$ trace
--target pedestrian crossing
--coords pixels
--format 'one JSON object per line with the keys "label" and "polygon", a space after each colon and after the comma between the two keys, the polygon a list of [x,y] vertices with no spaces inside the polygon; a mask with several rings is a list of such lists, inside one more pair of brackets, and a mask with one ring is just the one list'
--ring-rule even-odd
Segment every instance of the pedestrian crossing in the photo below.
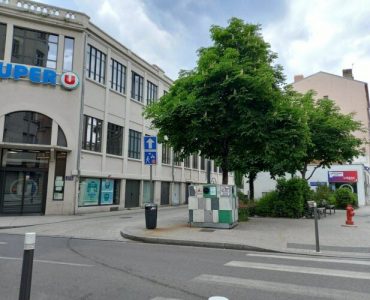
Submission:
{"label": "pedestrian crossing", "polygon": [[314,298],[318,297],[321,298],[344,300],[353,299],[367,299],[370,295],[362,293],[324,288],[315,288],[306,286],[291,284],[271,282],[259,280],[246,279],[242,278],[227,276],[221,276],[203,274],[194,278],[193,281],[203,283],[211,283],[219,285],[231,286],[257,290],[261,290],[266,292],[296,295],[301,297],[304,296]]}
{"label": "pedestrian crossing", "polygon": [[[343,259],[330,257],[317,257],[307,256],[270,254],[248,253],[245,260],[232,260],[223,264],[225,271],[219,274],[201,274],[191,279],[194,284],[213,286],[218,290],[225,291],[225,295],[229,292],[231,288],[236,288],[250,292],[252,289],[254,293],[267,293],[271,295],[271,299],[304,299],[370,299],[369,289],[366,288],[370,285],[370,260]],[[360,281],[356,285],[364,287],[360,291],[351,285],[357,280]],[[293,280],[299,276],[303,276],[301,280]],[[291,275],[295,276],[290,283]]]}

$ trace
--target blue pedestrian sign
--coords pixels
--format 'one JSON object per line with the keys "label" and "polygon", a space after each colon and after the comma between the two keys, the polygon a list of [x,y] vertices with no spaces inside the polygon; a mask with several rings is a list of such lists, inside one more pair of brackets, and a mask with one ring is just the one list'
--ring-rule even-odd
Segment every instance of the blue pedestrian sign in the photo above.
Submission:
{"label": "blue pedestrian sign", "polygon": [[144,159],[145,157],[145,165],[151,165],[156,164],[157,158],[157,153],[155,152],[145,152]]}
{"label": "blue pedestrian sign", "polygon": [[155,136],[145,136],[144,139],[144,148],[145,152],[154,151],[154,153],[157,149],[157,137]]}
{"label": "blue pedestrian sign", "polygon": [[145,136],[144,139],[144,159],[145,165],[151,165],[156,164],[157,160],[157,137],[155,136]]}

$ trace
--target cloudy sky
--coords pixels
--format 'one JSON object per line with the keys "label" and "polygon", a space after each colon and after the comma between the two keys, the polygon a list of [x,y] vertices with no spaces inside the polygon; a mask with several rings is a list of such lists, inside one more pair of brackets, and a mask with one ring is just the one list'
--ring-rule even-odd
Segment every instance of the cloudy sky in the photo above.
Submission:
{"label": "cloudy sky", "polygon": [[146,0],[40,0],[42,2],[83,12],[91,17],[91,21],[136,53],[148,61],[161,67],[173,79],[177,78],[179,70],[194,68],[197,59],[196,50],[210,44],[209,29],[212,24],[225,26],[230,18],[234,16],[251,23],[258,23],[262,25],[264,39],[271,44],[271,49],[279,55],[278,61],[284,68],[287,83],[292,82],[295,74],[309,75],[321,71],[341,75],[343,68],[352,68],[355,79],[370,82],[370,0],[309,0]]}

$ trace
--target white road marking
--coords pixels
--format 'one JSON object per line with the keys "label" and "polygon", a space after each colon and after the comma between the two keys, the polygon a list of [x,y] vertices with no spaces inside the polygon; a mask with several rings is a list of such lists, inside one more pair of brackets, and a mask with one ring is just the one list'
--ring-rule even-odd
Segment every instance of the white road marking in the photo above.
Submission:
{"label": "white road marking", "polygon": [[151,299],[152,300],[179,300],[181,299],[173,298],[168,298],[160,297],[156,297]]}
{"label": "white road marking", "polygon": [[348,278],[357,279],[361,279],[370,280],[370,273],[341,270],[329,269],[308,267],[298,266],[294,266],[275,264],[256,263],[252,262],[238,261],[231,261],[227,263],[226,262],[225,266],[239,267],[244,268],[256,269],[265,270],[286,272],[308,274],[323,275],[327,276]]}
{"label": "white road marking", "polygon": [[299,285],[256,280],[246,279],[234,277],[210,275],[206,274],[203,274],[192,279],[192,281],[204,283],[219,284],[229,286],[234,286],[242,288],[260,290],[275,293],[291,294],[295,295],[306,296],[314,298],[324,298],[340,300],[346,300],[350,299],[355,300],[362,300],[368,298],[368,294],[350,291],[308,286],[303,286]]}
{"label": "white road marking", "polygon": [[[61,265],[73,266],[84,267],[92,267],[95,265],[81,264],[77,263],[63,262],[56,261],[44,260],[34,260],[34,262],[41,263],[45,263]],[[13,260],[20,261],[24,260],[22,258],[10,257],[6,257],[0,256],[0,259],[7,260]]]}
{"label": "white road marking", "polygon": [[342,259],[344,260],[338,259],[319,258],[313,257],[301,257],[293,256],[275,255],[255,254],[246,254],[247,256],[254,257],[272,258],[283,259],[291,260],[308,261],[322,262],[337,263],[342,264],[361,265],[370,266],[370,261],[352,260]]}

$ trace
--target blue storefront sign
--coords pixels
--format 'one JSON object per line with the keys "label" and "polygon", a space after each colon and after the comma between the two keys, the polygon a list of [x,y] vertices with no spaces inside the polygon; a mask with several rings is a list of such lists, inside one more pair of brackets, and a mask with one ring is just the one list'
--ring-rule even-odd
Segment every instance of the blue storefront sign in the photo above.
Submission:
{"label": "blue storefront sign", "polygon": [[69,72],[63,73],[60,77],[60,79],[58,75],[55,70],[34,66],[30,66],[8,63],[0,61],[0,79],[12,79],[16,81],[23,80],[28,80],[35,84],[39,84],[56,86],[59,78],[59,82],[64,88],[69,89],[74,89],[78,87],[79,83],[79,79],[77,75],[73,72]]}

